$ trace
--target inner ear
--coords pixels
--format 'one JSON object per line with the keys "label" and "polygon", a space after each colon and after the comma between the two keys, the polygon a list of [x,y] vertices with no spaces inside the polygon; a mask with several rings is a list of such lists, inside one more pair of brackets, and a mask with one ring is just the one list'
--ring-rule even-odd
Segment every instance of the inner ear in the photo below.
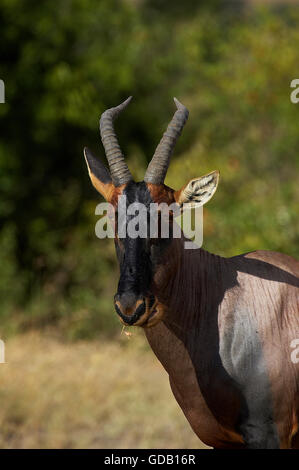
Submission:
{"label": "inner ear", "polygon": [[198,207],[203,205],[211,199],[215,192],[217,188],[219,180],[219,171],[214,171],[210,173],[201,177],[192,179],[184,186],[179,190],[174,193],[174,197],[177,203],[181,206],[184,204],[188,204],[194,207]]}
{"label": "inner ear", "polygon": [[111,200],[115,187],[112,181],[110,174],[108,170],[101,161],[101,160],[94,155],[91,150],[86,147],[84,149],[84,155],[86,162],[90,178],[92,183],[95,188],[107,201]]}

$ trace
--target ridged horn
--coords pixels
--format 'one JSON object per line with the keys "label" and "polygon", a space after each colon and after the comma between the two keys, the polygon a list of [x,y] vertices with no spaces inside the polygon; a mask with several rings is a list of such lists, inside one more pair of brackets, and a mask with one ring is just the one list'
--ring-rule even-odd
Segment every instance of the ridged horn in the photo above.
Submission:
{"label": "ridged horn", "polygon": [[119,186],[132,180],[132,176],[122,154],[114,128],[114,120],[124,108],[128,105],[132,98],[132,96],[119,105],[115,107],[108,109],[101,115],[100,122],[100,130],[101,138],[105,151],[110,170],[112,180],[115,186]]}
{"label": "ridged horn", "polygon": [[174,99],[177,109],[162,138],[156,149],[151,161],[149,164],[145,174],[144,181],[148,183],[159,184],[163,184],[166,175],[170,160],[172,154],[177,140],[180,135],[185,124],[188,118],[189,113],[188,109],[175,98]]}

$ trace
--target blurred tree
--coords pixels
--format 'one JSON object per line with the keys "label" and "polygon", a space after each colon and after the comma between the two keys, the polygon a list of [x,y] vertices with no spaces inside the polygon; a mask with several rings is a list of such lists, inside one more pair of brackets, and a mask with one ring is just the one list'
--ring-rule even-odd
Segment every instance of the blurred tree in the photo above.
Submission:
{"label": "blurred tree", "polygon": [[190,177],[218,167],[223,176],[213,210],[207,207],[205,247],[225,255],[258,248],[275,249],[298,255],[298,184],[295,171],[298,167],[298,108],[289,101],[289,82],[294,78],[299,56],[296,45],[298,41],[298,10],[296,6],[285,8],[279,15],[268,10],[247,10],[241,1],[240,8],[234,8],[234,2],[212,1],[163,2],[159,0],[66,0],[62,2],[43,2],[38,5],[33,1],[2,0],[0,7],[0,77],[6,83],[6,103],[0,106],[0,219],[3,229],[0,235],[0,280],[4,298],[1,320],[15,318],[8,324],[22,327],[55,322],[76,337],[115,327],[116,321],[111,313],[111,299],[116,280],[113,244],[110,240],[98,241],[93,234],[96,194],[90,186],[82,154],[83,145],[88,145],[104,158],[99,142],[98,119],[104,109],[116,105],[132,93],[135,99],[116,124],[121,146],[126,153],[134,175],[141,179],[146,164],[174,110],[172,96],[178,96],[191,110],[190,120],[176,149],[176,156],[184,154],[184,158],[174,158],[167,181],[177,187]]}

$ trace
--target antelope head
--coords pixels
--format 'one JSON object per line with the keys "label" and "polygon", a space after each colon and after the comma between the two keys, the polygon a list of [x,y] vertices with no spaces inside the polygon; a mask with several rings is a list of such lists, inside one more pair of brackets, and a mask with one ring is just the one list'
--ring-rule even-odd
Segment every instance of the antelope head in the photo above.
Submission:
{"label": "antelope head", "polygon": [[[219,173],[215,171],[205,176],[193,179],[177,191],[163,184],[175,144],[188,118],[188,110],[175,98],[176,111],[153,155],[142,182],[134,182],[119,145],[113,123],[118,114],[130,103],[131,97],[118,106],[107,110],[100,117],[100,132],[109,167],[109,171],[104,165],[88,148],[83,149],[91,181],[96,190],[111,204],[116,215],[119,210],[120,196],[125,196],[126,204],[141,203],[145,209],[147,220],[152,216],[150,208],[153,203],[160,204],[165,202],[168,206],[203,205],[212,197],[217,188]],[[163,318],[163,309],[159,302],[154,286],[155,274],[165,259],[165,254],[172,241],[172,232],[170,227],[169,238],[163,238],[158,234],[154,238],[147,223],[146,237],[131,237],[129,231],[125,230],[126,236],[121,236],[119,222],[115,228],[115,246],[120,269],[120,275],[117,291],[114,298],[114,304],[116,312],[124,324],[146,327],[153,326]],[[133,215],[126,215],[121,223],[127,227]],[[161,217],[159,210],[157,215]]]}

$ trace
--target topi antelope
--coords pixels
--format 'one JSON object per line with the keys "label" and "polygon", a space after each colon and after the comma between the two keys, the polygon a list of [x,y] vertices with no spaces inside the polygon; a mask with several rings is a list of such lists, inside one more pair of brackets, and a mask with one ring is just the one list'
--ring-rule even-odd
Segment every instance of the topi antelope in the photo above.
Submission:
{"label": "topi antelope", "polygon": [[[225,259],[201,249],[184,250],[184,239],[171,237],[167,239],[146,237],[142,238],[119,237],[116,228],[115,243],[120,269],[120,277],[114,301],[115,309],[124,325],[137,325],[144,328],[149,344],[169,375],[171,389],[193,430],[204,443],[215,448],[299,448],[299,365],[291,360],[291,342],[299,336],[299,262],[286,255],[268,251],[257,251]],[[105,111],[100,118],[100,132],[110,171],[86,148],[84,152],[92,184],[105,199],[111,203],[117,214],[119,195],[126,195],[127,204],[137,201],[148,207],[152,202],[182,205],[203,205],[211,198],[217,187],[219,173],[215,171],[205,176],[193,179],[177,191],[163,185],[172,152],[188,116],[188,110],[175,98],[177,109],[150,162],[142,182],[134,182],[119,146],[113,126],[114,120],[129,102],[130,98],[118,106]]]}

